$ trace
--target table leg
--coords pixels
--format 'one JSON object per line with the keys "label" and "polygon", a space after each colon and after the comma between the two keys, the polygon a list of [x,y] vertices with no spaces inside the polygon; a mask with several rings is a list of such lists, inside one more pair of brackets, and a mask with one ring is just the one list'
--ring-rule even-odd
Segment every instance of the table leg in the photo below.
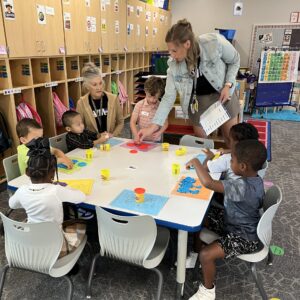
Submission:
{"label": "table leg", "polygon": [[186,263],[187,249],[188,231],[178,230],[178,235],[177,256],[177,274],[176,278],[177,284],[176,295],[176,299],[180,299],[183,295],[184,291],[184,287],[186,271]]}

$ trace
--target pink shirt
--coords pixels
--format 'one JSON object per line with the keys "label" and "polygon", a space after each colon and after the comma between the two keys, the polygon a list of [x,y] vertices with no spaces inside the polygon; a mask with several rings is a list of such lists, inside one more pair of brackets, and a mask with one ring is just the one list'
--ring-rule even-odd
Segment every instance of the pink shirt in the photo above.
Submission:
{"label": "pink shirt", "polygon": [[[132,113],[132,114],[136,115],[137,119],[137,124],[140,130],[141,129],[146,128],[150,126],[152,122],[152,120],[158,108],[159,104],[159,101],[155,104],[148,104],[148,103],[145,98],[136,104]],[[154,141],[158,141],[161,140],[161,136],[160,136]],[[146,140],[152,140],[149,136]]]}

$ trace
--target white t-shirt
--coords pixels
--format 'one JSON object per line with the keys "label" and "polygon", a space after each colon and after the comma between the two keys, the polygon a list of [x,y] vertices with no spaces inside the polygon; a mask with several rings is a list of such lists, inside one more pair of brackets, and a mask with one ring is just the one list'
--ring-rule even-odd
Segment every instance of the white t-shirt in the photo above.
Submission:
{"label": "white t-shirt", "polygon": [[214,160],[210,160],[207,162],[207,166],[209,170],[209,172],[214,173],[223,173],[224,171],[224,178],[225,180],[232,179],[237,179],[241,177],[237,175],[235,175],[230,166],[231,165],[230,160],[231,162],[231,154],[229,153],[221,155],[219,158],[218,158]]}
{"label": "white t-shirt", "polygon": [[[237,175],[232,171],[230,162],[231,160],[231,155],[232,154],[228,153],[222,155],[218,158],[214,160],[210,160],[207,162],[207,166],[209,170],[209,172],[214,173],[224,173],[224,178],[225,180],[232,179],[237,179],[241,177]],[[267,163],[265,163],[262,169],[258,171],[258,175],[262,178],[264,178],[267,166]]]}
{"label": "white t-shirt", "polygon": [[73,190],[69,188],[58,185],[47,183],[44,184],[33,184],[25,185],[19,188],[15,193],[9,200],[9,204],[10,208],[15,209],[20,208],[24,208],[27,214],[28,223],[47,222],[55,222],[61,225],[63,221],[63,211],[62,202],[82,203],[85,199],[85,194],[78,190]]}

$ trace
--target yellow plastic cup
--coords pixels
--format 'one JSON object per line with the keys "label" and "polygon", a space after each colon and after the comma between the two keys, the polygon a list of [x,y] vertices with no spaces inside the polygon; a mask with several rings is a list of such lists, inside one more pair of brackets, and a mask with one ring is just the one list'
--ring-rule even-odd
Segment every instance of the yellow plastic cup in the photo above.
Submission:
{"label": "yellow plastic cup", "polygon": [[110,170],[108,169],[102,169],[101,172],[101,178],[106,181],[108,181],[110,178]]}
{"label": "yellow plastic cup", "polygon": [[162,151],[168,151],[169,149],[169,143],[162,143],[161,147],[162,145]]}
{"label": "yellow plastic cup", "polygon": [[110,144],[104,144],[104,150],[106,151],[110,151]]}
{"label": "yellow plastic cup", "polygon": [[185,152],[180,148],[175,150],[175,154],[178,156],[181,156],[185,154]]}
{"label": "yellow plastic cup", "polygon": [[139,203],[143,203],[144,201],[145,189],[143,188],[135,188],[134,190],[136,202]]}
{"label": "yellow plastic cup", "polygon": [[85,153],[86,155],[86,159],[89,160],[93,159],[93,150],[91,149],[86,149]]}
{"label": "yellow plastic cup", "polygon": [[172,166],[172,174],[175,175],[179,175],[180,171],[180,165],[176,163],[173,163]]}

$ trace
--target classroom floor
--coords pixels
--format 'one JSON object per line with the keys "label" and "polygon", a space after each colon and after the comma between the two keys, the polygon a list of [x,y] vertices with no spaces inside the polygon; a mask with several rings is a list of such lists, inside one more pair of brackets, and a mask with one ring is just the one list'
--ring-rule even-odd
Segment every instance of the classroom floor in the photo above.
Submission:
{"label": "classroom floor", "polygon": [[[299,214],[300,208],[300,160],[299,135],[300,123],[294,122],[288,122],[272,121],[272,161],[269,166],[265,179],[279,185],[283,191],[283,201],[278,211],[273,224],[273,237],[272,244],[279,246],[284,249],[284,256],[275,256],[273,265],[266,267],[265,263],[259,263],[258,270],[269,298],[278,298],[282,300],[300,299],[300,222]],[[157,285],[157,277],[153,272],[106,259],[101,259],[98,264],[97,273],[93,280],[92,287],[92,299],[122,300],[133,299],[154,299]],[[26,271],[13,269],[8,271],[4,287],[2,298],[6,300],[23,299],[65,299],[66,284],[63,280],[51,278],[45,275],[33,273]],[[236,259],[218,263],[216,284],[217,290],[217,300],[225,299],[236,300],[261,299],[245,263]],[[72,277],[74,285],[74,299],[85,299],[85,289],[90,261],[87,251],[79,260],[80,272]],[[175,299],[176,281],[176,269],[171,267],[166,258],[161,265],[165,280],[163,288],[162,299],[167,300]],[[188,299],[197,289],[197,285],[192,284],[192,271],[188,269],[184,299]],[[6,191],[0,193],[0,211],[7,209],[8,195]],[[6,264],[4,249],[4,239],[0,237],[0,266]],[[13,216],[20,220],[24,217],[24,213],[16,212]],[[123,137],[128,137],[128,126]]]}

